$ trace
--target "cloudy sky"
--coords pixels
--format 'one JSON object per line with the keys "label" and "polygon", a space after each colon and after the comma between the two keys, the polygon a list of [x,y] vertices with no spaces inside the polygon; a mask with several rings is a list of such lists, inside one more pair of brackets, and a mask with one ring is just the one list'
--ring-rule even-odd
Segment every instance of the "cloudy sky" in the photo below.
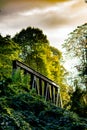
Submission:
{"label": "cloudy sky", "polygon": [[87,0],[0,0],[0,33],[4,36],[7,34],[9,34],[13,36],[22,29],[25,28],[27,28],[29,26],[37,28],[39,28],[44,31],[42,32],[47,35],[48,39],[50,42],[50,44],[60,49],[61,49],[61,43],[63,43],[69,33],[73,31],[76,27],[81,25],[87,22],[87,4],[85,1]]}

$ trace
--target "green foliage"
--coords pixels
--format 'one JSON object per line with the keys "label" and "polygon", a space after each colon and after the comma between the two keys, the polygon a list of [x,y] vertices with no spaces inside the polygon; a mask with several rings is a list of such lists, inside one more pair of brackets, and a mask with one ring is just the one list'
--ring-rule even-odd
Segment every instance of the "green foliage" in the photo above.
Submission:
{"label": "green foliage", "polygon": [[[1,86],[6,88],[3,91],[6,89],[6,92],[1,94],[0,101],[0,130],[73,130],[73,129],[77,130],[81,129],[82,130],[86,130],[87,128],[87,122],[86,118],[80,118],[74,113],[61,108],[59,108],[47,102],[45,102],[45,100],[36,94],[34,90],[25,91],[25,89],[21,84],[21,82],[19,85],[20,78],[15,84],[15,79],[13,82],[12,79],[5,79],[4,82],[0,82],[0,89],[1,87]],[[18,88],[18,93],[17,91]],[[26,87],[27,89],[27,86]]]}
{"label": "green foliage", "polygon": [[14,76],[13,74],[11,78],[2,79],[0,82],[0,95],[3,96],[3,94],[7,96],[13,95],[25,92],[29,92],[30,91],[30,87],[29,83],[30,81],[28,80],[30,80],[28,76],[26,74],[26,77],[23,73],[23,70],[22,72],[19,68],[18,70],[14,72]]}
{"label": "green foliage", "polygon": [[73,69],[76,68],[78,72],[78,73],[77,77],[75,74],[75,77],[74,75],[72,76],[71,74],[71,78],[74,77],[74,81],[76,76],[78,79],[79,83],[81,87],[85,87],[87,90],[87,23],[86,23],[82,25],[77,27],[74,31],[70,33],[68,39],[66,39],[65,44],[64,42],[63,46],[66,50],[66,56],[67,60],[69,60],[73,61],[73,59],[75,59],[79,62],[77,63],[73,66]]}
{"label": "green foliage", "polygon": [[[47,39],[46,35],[44,35],[42,31],[40,29],[28,27],[27,29],[23,29],[22,31],[15,35],[13,39],[17,44],[21,46],[22,50],[21,57],[23,58],[23,62],[25,63],[32,68],[40,73],[44,75],[52,80],[60,86],[62,94],[63,106],[65,105],[65,101],[66,102],[69,100],[69,96],[67,92],[66,91],[66,89],[68,89],[68,85],[66,85],[65,81],[65,77],[66,71],[61,63],[62,58],[62,54],[57,48],[50,46],[49,41]],[[62,91],[64,89],[65,91]],[[66,97],[66,101],[65,99]]]}
{"label": "green foliage", "polygon": [[83,117],[87,117],[87,95],[86,91],[81,89],[81,88],[77,86],[71,97],[71,101],[70,99],[71,103],[71,109],[70,110],[77,113],[79,116]]}
{"label": "green foliage", "polygon": [[[9,36],[3,37],[0,34],[0,51],[1,49],[0,55],[1,59],[0,60],[0,109],[0,130],[53,130],[71,130],[75,129],[77,130],[81,129],[82,130],[86,130],[87,126],[86,119],[84,118],[79,118],[76,114],[54,106],[48,102],[44,102],[46,101],[40,96],[37,96],[35,90],[30,90],[30,84],[29,86],[30,79],[29,75],[24,76],[24,72],[19,69],[17,71],[13,72],[14,74],[9,78],[5,78],[8,77],[12,72],[12,60],[17,59],[19,59],[19,54],[21,49],[22,49],[21,56],[23,59],[25,63],[26,63],[34,69],[56,82],[60,87],[60,90],[63,102],[63,107],[65,106],[68,100],[70,100],[68,93],[69,88],[65,83],[65,78],[64,78],[66,71],[62,65],[61,64],[62,54],[59,50],[55,48],[50,46],[48,41],[46,37],[41,30],[28,27],[26,30],[23,30],[12,39],[16,42],[13,42]],[[87,107],[81,107],[84,106],[84,101],[86,101],[86,95],[79,91],[72,95],[71,110],[77,113],[81,116],[86,117],[86,109]],[[75,99],[79,99],[78,105],[77,103],[76,105]]]}
{"label": "green foliage", "polygon": [[69,34],[69,37],[68,37],[63,45],[63,47],[65,47],[67,51],[67,55],[69,52],[71,56],[71,52],[73,52],[72,57],[74,56],[78,56],[78,57],[82,56],[82,53],[84,48],[86,44],[86,40],[85,42],[86,39],[85,39],[87,35],[87,23],[84,24],[80,26],[77,26],[77,27],[74,31]]}
{"label": "green foliage", "polygon": [[[40,44],[39,49],[39,51],[42,46],[42,44],[48,45],[49,43],[47,39],[46,35],[43,34],[42,30],[38,29],[39,28],[34,28],[28,27],[27,29],[23,29],[20,33],[16,34],[14,38],[13,39],[15,42],[19,44],[22,48],[22,55],[21,55],[23,59],[27,59],[25,58],[29,55],[30,56],[31,55],[32,56],[32,52],[33,54],[38,52],[33,49]],[[28,58],[32,59],[32,57],[28,57]]]}
{"label": "green foliage", "polygon": [[27,46],[28,45],[34,46],[32,45],[35,44],[39,42],[44,43],[48,43],[48,41],[46,35],[43,34],[42,30],[41,30],[37,28],[28,27],[27,29],[23,29],[20,33],[16,34],[14,38],[13,39],[14,41],[20,44],[22,45],[20,46],[24,45],[24,42]]}
{"label": "green foliage", "polygon": [[[60,60],[62,56],[60,51],[59,50],[55,48],[50,46],[48,41],[46,35],[44,35],[42,31],[40,29],[36,28],[34,28],[28,27],[27,29],[23,29],[20,33],[16,34],[14,38],[12,39],[21,46],[22,50],[22,54],[21,54],[24,60],[24,62],[35,70],[36,70],[49,78],[50,78],[58,83],[59,82],[55,80],[57,79],[58,80],[60,76],[61,74],[61,72],[59,72],[61,68],[60,64]],[[58,78],[56,78],[57,76]]]}
{"label": "green foliage", "polygon": [[18,58],[19,56],[20,48],[17,44],[13,42],[9,36],[3,37],[0,35],[0,79],[4,78],[5,77],[9,77],[12,71],[12,60],[16,59],[20,59]]}

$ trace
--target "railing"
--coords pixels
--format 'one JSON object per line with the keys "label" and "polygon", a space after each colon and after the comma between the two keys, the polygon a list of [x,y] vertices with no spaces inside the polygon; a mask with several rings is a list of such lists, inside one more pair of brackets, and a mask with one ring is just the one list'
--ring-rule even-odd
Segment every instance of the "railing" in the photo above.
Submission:
{"label": "railing", "polygon": [[24,70],[24,74],[28,74],[30,77],[30,84],[29,82],[30,86],[30,89],[34,89],[33,88],[35,89],[37,94],[43,96],[47,102],[48,101],[49,101],[57,106],[62,107],[62,103],[59,90],[59,86],[51,80],[43,75],[39,73],[33,69],[21,62],[16,60],[14,60],[13,63],[13,70],[17,70],[15,69],[20,68],[20,69]]}

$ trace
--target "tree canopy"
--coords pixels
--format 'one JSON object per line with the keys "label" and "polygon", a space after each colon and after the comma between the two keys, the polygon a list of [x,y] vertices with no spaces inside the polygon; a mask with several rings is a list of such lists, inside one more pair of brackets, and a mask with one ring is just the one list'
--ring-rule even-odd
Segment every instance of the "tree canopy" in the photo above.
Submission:
{"label": "tree canopy", "polygon": [[[63,93],[65,93],[66,97],[68,97],[68,92],[66,91],[68,86],[66,84],[64,80],[65,80],[65,75],[66,71],[61,63],[62,56],[62,52],[60,52],[57,48],[50,46],[50,44],[46,36],[46,35],[43,34],[42,30],[41,30],[37,28],[33,28],[29,27],[26,29],[24,29],[15,35],[13,39],[17,44],[21,46],[22,50],[21,56],[24,62],[25,63],[31,67],[35,70],[39,72],[49,78],[55,82],[61,87],[61,92],[63,89]],[[63,96],[63,100],[65,100],[64,98]],[[68,98],[66,98],[67,101]]]}
{"label": "tree canopy", "polygon": [[34,28],[28,27],[27,29],[23,29],[22,31],[15,35],[16,36],[12,39],[21,46],[22,50],[22,52],[21,57],[22,57],[24,62],[31,67],[48,77],[54,80],[55,80],[54,75],[56,78],[57,74],[59,78],[62,73],[58,75],[58,73],[62,72],[61,70],[61,66],[63,70],[63,68],[60,64],[60,59],[62,58],[62,54],[59,50],[55,48],[50,46],[49,41],[47,39],[46,35],[43,34],[42,30],[38,29],[39,28]]}
{"label": "tree canopy", "polygon": [[0,35],[0,79],[3,77],[9,77],[10,73],[11,75],[12,67],[12,60],[17,59],[19,59],[20,48],[16,43],[11,40],[10,36],[8,36],[4,37]]}
{"label": "tree canopy", "polygon": [[71,59],[71,61],[76,58],[77,60],[75,66],[73,66],[73,68],[75,67],[78,71],[78,75],[77,77],[80,83],[80,85],[87,87],[87,22],[86,24],[79,26],[72,32],[70,33],[68,39],[66,39],[65,44],[64,42],[63,46],[66,50],[66,55],[68,56],[66,56],[68,60]]}
{"label": "tree canopy", "polygon": [[[74,89],[71,95],[70,104],[71,107],[70,110],[76,112],[78,115],[83,116],[87,115],[86,108],[87,110],[87,22],[86,24],[79,26],[72,32],[69,35],[68,40],[67,38],[63,46],[66,50],[65,55],[66,55],[66,59],[72,62],[72,64],[73,64],[72,60],[77,59],[73,62],[76,62],[74,67],[74,65],[73,65],[73,69],[76,68],[77,70],[77,74],[74,70],[74,74],[72,71],[70,77],[71,82],[70,83],[74,82],[73,83],[73,85],[71,84],[74,88]],[[73,77],[73,81],[72,79]]]}

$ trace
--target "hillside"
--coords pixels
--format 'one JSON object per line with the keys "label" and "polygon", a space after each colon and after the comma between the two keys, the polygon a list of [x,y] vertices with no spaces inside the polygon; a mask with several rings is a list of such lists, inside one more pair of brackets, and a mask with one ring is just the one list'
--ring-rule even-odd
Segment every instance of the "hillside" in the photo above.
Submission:
{"label": "hillside", "polygon": [[[57,49],[49,45],[49,42],[43,32],[38,29],[34,29],[34,28],[29,27],[25,30],[23,30],[12,39],[8,34],[6,37],[4,37],[0,35],[0,130],[87,130],[87,100],[86,91],[81,89],[76,81],[74,86],[69,86],[66,82],[66,75],[68,74],[66,70],[61,63],[62,57],[62,53]],[[12,66],[13,60],[17,60],[21,61],[25,64],[41,74],[52,80],[52,82],[53,82],[57,83],[60,88],[60,92],[62,100],[63,108],[58,107],[49,102],[45,101],[44,97],[38,96],[33,88],[31,91],[31,83],[34,89],[32,82],[30,81],[34,81],[32,77],[32,76],[27,75],[26,71],[21,70],[18,68],[15,72],[12,68]],[[44,93],[43,87],[45,83],[43,83],[42,86],[42,93]],[[55,93],[54,102],[55,102],[56,93],[57,91],[55,89]],[[40,86],[42,81],[37,80]],[[74,92],[73,87],[76,87]],[[39,87],[37,83],[38,89]],[[54,90],[50,92],[54,92]],[[26,72],[26,77],[25,75]]]}
{"label": "hillside", "polygon": [[69,111],[55,106],[49,103],[50,102],[45,102],[45,100],[39,96],[36,95],[35,90],[31,90],[27,88],[29,87],[24,85],[26,84],[23,84],[16,82],[13,81],[12,78],[10,78],[0,81],[0,130],[87,130],[87,119],[78,117],[75,113]]}

